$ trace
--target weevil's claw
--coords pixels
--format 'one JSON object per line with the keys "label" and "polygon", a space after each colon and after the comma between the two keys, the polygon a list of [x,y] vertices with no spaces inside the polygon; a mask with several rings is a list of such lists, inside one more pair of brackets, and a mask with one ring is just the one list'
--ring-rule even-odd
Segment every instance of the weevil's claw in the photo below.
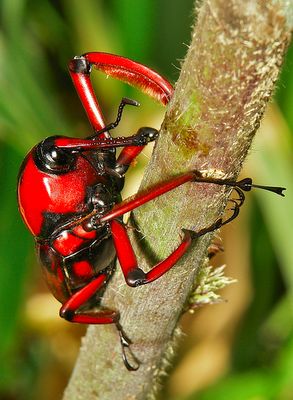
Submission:
{"label": "weevil's claw", "polygon": [[[135,371],[139,369],[141,363],[133,353],[130,347],[132,343],[130,339],[127,336],[122,328],[121,324],[118,322],[116,322],[116,326],[119,334],[122,351],[122,356],[123,362],[126,368],[130,371]],[[134,363],[134,365],[128,361],[127,352]]]}

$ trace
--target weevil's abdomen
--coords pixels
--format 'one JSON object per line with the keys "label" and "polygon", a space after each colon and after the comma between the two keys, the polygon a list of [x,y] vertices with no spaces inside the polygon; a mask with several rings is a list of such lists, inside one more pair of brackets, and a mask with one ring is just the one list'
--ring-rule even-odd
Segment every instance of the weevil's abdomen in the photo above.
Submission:
{"label": "weevil's abdomen", "polygon": [[[73,294],[78,290],[85,286],[102,272],[104,272],[115,260],[116,254],[112,239],[105,230],[104,235],[99,232],[98,239],[84,239],[80,237],[75,242],[76,246],[71,243],[71,232],[62,233],[54,242],[52,246],[47,244],[37,243],[37,252],[45,279],[49,288],[56,299],[63,303]],[[55,247],[67,249],[67,250],[57,251]],[[60,243],[64,241],[63,245]]]}

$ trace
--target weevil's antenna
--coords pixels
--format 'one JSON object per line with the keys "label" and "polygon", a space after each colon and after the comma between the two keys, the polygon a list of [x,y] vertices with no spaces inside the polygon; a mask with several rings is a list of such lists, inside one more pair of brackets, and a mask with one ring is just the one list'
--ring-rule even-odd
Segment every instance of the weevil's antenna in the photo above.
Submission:
{"label": "weevil's antenna", "polygon": [[136,107],[140,106],[140,103],[135,100],[127,98],[122,98],[122,99],[118,108],[117,116],[115,121],[107,125],[103,128],[99,130],[93,135],[89,137],[89,139],[94,138],[98,136],[102,133],[113,129],[116,127],[117,127],[121,120],[124,107],[127,105],[131,105]]}

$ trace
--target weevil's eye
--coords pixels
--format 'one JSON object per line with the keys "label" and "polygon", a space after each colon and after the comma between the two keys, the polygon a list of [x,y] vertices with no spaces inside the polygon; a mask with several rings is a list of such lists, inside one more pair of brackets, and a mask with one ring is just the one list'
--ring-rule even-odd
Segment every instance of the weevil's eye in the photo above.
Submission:
{"label": "weevil's eye", "polygon": [[54,145],[55,139],[58,137],[50,137],[46,139],[37,145],[35,153],[35,160],[38,167],[42,170],[46,172],[50,172],[54,174],[62,174],[74,169],[76,158],[76,154],[70,150],[66,150],[58,147]]}
{"label": "weevil's eye", "polygon": [[53,146],[49,148],[48,149],[45,153],[46,160],[51,164],[52,164],[52,169],[57,169],[57,170],[66,168],[66,170],[71,163],[72,155],[72,154],[67,151],[54,146]]}

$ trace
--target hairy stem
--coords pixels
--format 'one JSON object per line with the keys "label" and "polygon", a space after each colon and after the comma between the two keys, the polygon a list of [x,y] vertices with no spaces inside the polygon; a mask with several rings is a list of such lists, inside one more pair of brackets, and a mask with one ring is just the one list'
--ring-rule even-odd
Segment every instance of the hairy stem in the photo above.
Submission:
{"label": "hairy stem", "polygon": [[[226,178],[237,177],[274,87],[290,36],[290,25],[284,14],[284,7],[291,10],[288,2],[268,0],[207,0],[202,3],[186,59],[172,100],[168,108],[159,139],[142,184],[143,190],[189,169],[207,170],[213,176]],[[71,380],[64,396],[64,400],[125,399],[140,399],[153,398],[173,354],[174,333],[183,308],[193,287],[196,274],[205,259],[211,235],[207,235],[193,244],[192,248],[174,268],[159,280],[149,285],[134,289],[125,286],[122,274],[118,271],[105,294],[104,304],[121,310],[121,324],[133,342],[132,350],[143,363],[137,372],[128,372],[122,364],[117,333],[112,326],[91,326],[83,342],[80,354]],[[188,184],[141,207],[133,213],[131,222],[140,232],[142,237],[134,230],[131,235],[141,268],[147,270],[156,262],[169,254],[179,242],[182,228],[197,230],[210,225],[223,213],[227,200],[228,191],[213,184]]]}

